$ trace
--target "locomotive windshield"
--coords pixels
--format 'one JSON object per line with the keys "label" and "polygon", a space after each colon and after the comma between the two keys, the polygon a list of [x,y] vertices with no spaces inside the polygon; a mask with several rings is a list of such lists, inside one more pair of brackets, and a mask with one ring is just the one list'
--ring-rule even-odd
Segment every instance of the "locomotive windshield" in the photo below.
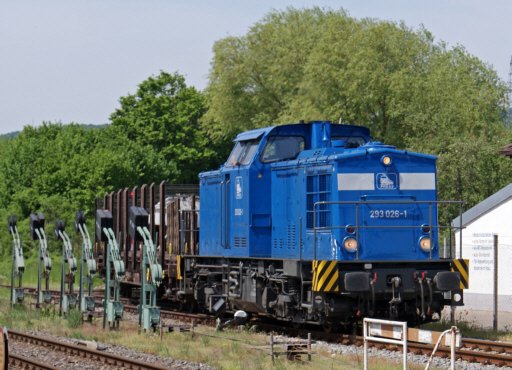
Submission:
{"label": "locomotive windshield", "polygon": [[261,158],[261,162],[267,163],[295,159],[300,152],[304,149],[304,138],[299,136],[274,136],[269,138],[266,145]]}
{"label": "locomotive windshield", "polygon": [[249,164],[253,158],[257,150],[260,139],[255,139],[251,140],[241,141],[237,142],[226,163],[226,167],[230,167]]}

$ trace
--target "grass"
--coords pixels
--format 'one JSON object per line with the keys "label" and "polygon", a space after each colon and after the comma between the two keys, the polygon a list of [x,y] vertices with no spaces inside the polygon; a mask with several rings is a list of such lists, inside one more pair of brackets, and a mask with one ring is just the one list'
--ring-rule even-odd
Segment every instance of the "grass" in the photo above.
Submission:
{"label": "grass", "polygon": [[[97,319],[90,323],[81,323],[80,314],[74,312],[65,317],[59,317],[58,309],[43,311],[34,309],[30,298],[26,297],[25,305],[20,305],[10,309],[8,299],[0,298],[0,325],[15,329],[23,329],[48,332],[57,335],[75,338],[81,340],[91,340],[123,346],[159,356],[207,364],[217,369],[240,369],[247,370],[280,369],[284,370],[299,369],[303,370],[316,369],[361,369],[363,365],[362,355],[343,355],[330,353],[326,347],[318,347],[312,357],[312,362],[307,361],[307,356],[303,356],[303,361],[288,361],[284,355],[276,358],[274,364],[269,354],[268,335],[247,331],[239,331],[226,330],[218,333],[212,328],[204,326],[197,327],[193,335],[189,332],[178,332],[164,333],[162,341],[158,333],[139,333],[137,324],[129,321],[121,321],[121,330],[117,331],[102,330],[102,319]],[[401,363],[385,361],[380,358],[370,356],[370,370],[401,369]],[[416,370],[424,367],[413,365],[409,368]],[[3,297],[8,289],[0,289]]]}
{"label": "grass", "polygon": [[[457,314],[456,320],[456,324],[455,324],[460,331],[463,338],[474,338],[486,340],[491,340],[512,341],[512,334],[509,328],[505,327],[505,330],[501,330],[496,332],[491,329],[482,327],[482,325],[476,321],[468,320],[468,312],[464,310]],[[438,322],[422,325],[422,329],[437,331],[443,331],[449,329],[452,325],[450,320],[444,318]]]}

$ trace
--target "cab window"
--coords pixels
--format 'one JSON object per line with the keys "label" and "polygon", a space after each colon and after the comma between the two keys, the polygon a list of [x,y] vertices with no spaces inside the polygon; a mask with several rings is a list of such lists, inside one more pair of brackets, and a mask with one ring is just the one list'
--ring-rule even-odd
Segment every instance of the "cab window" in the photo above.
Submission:
{"label": "cab window", "polygon": [[225,165],[228,167],[232,167],[242,165],[246,165],[250,163],[254,156],[257,150],[258,146],[260,140],[258,139],[253,140],[241,141],[237,142],[228,159]]}
{"label": "cab window", "polygon": [[265,148],[261,157],[261,161],[264,163],[268,163],[280,161],[289,160],[295,159],[302,150],[304,150],[304,138],[299,136],[274,136],[269,138],[265,146]]}
{"label": "cab window", "polygon": [[356,148],[366,143],[366,141],[363,137],[357,136],[334,136],[330,139],[339,141],[343,141],[346,143],[345,146],[347,148]]}

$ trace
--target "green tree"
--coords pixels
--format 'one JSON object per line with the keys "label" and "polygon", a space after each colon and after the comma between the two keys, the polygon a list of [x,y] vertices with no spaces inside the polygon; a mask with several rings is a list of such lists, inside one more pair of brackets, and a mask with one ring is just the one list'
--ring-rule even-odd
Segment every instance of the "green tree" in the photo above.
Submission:
{"label": "green tree", "polygon": [[[48,123],[44,123],[38,128],[26,126],[19,135],[0,144],[2,153],[0,160],[0,197],[5,217],[15,213],[18,217],[20,230],[25,234],[24,242],[32,243],[26,238],[28,227],[28,217],[30,213],[40,211],[45,214],[50,235],[56,218],[63,219],[71,226],[76,211],[80,209],[88,211],[89,219],[94,209],[95,197],[118,188],[130,185],[138,179],[137,169],[134,164],[139,161],[130,151],[125,152],[124,147],[129,144],[127,140],[114,134],[110,128],[98,129],[86,129],[82,126],[74,124],[65,125]],[[10,246],[10,238],[6,228],[0,228],[0,238],[3,246]],[[51,248],[58,248],[57,243],[50,242]],[[31,244],[31,249],[37,247]]]}
{"label": "green tree", "polygon": [[[252,27],[247,35],[242,37],[230,37],[217,41],[213,47],[214,55],[208,86],[206,90],[208,98],[208,109],[203,122],[207,131],[217,140],[229,140],[239,132],[249,128],[260,127],[279,122],[300,91],[306,65],[315,46],[322,34],[322,26],[327,20],[338,16],[338,13],[322,11],[318,8],[307,10],[290,9],[285,12],[273,12]],[[339,13],[343,18],[345,13]]]}
{"label": "green tree", "polygon": [[147,168],[139,168],[144,174],[144,181],[152,181],[167,179],[173,182],[184,183],[197,182],[197,175],[199,171],[207,168],[216,158],[206,133],[202,131],[198,123],[206,108],[204,96],[194,88],[186,86],[184,77],[176,73],[172,74],[162,71],[159,75],[150,77],[139,84],[136,94],[131,94],[120,98],[120,107],[111,116],[112,125],[118,134],[123,135],[133,144],[130,149],[144,151],[144,156],[139,163]]}
{"label": "green tree", "polygon": [[130,186],[142,180],[144,173],[141,165],[147,157],[145,153],[123,136],[116,133],[115,129],[111,127],[90,130],[75,124],[66,125],[46,123],[36,128],[28,126],[16,137],[5,142],[0,161],[0,197],[3,208],[11,209],[23,220],[32,212],[39,211],[49,212],[50,209],[63,211],[61,217],[68,216],[68,221],[72,220],[77,209],[83,209],[91,212],[94,208],[94,200],[98,196],[123,187]]}

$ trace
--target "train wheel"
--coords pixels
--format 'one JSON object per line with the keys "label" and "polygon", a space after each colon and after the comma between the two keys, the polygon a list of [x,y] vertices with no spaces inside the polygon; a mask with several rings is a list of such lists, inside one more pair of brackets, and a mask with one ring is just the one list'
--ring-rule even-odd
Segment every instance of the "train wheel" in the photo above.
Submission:
{"label": "train wheel", "polygon": [[326,321],[322,323],[322,328],[324,332],[329,333],[334,333],[338,331],[340,327],[339,323]]}
{"label": "train wheel", "polygon": [[293,329],[297,330],[302,328],[303,327],[303,323],[301,322],[293,322],[295,321],[291,322],[291,325]]}

